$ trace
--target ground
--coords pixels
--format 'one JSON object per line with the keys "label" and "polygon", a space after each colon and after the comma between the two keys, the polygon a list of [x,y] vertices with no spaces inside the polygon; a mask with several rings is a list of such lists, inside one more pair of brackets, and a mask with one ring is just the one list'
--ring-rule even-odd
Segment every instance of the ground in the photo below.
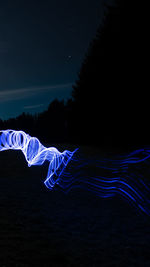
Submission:
{"label": "ground", "polygon": [[24,267],[31,266],[46,266],[62,266],[69,267],[84,266],[88,267],[105,266],[114,267],[119,266],[123,267],[128,266],[150,266],[150,218],[142,215],[122,199],[118,197],[111,199],[102,199],[87,192],[80,189],[75,189],[66,194],[62,190],[51,191],[46,188],[43,183],[47,172],[47,166],[36,166],[28,168],[24,158],[21,152],[11,151],[0,152],[0,267],[12,266]]}

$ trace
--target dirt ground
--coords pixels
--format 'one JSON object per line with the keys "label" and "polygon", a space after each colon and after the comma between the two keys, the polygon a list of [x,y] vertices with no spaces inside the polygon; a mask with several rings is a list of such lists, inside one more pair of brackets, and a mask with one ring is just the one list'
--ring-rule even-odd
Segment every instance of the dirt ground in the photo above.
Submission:
{"label": "dirt ground", "polygon": [[33,266],[52,266],[63,266],[67,267],[72,266],[90,266],[88,267],[101,266],[114,267],[119,266],[123,267],[128,266],[150,266],[150,217],[143,216],[122,199],[118,198],[106,199],[102,199],[90,193],[80,189],[74,189],[65,195],[60,189],[52,191],[48,190],[43,183],[46,176],[47,170],[47,166],[36,166],[28,168],[24,158],[21,152],[11,151],[0,152],[0,267],[15,266],[22,267]]}

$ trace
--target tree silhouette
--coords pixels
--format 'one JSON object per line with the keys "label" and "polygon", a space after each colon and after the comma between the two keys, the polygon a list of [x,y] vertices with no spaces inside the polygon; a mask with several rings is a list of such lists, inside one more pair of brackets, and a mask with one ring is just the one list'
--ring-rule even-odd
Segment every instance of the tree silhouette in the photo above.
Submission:
{"label": "tree silhouette", "polygon": [[143,68],[145,64],[144,61],[145,57],[144,52],[146,36],[144,32],[145,26],[142,15],[142,10],[145,10],[145,6],[143,7],[137,3],[132,3],[128,0],[124,1],[116,1],[115,5],[111,7],[107,7],[102,25],[98,28],[96,36],[90,45],[78,75],[78,79],[73,87],[73,91],[72,95],[75,103],[74,114],[75,127],[74,128],[78,141],[89,143],[89,139],[94,143],[119,145],[122,144],[130,144],[143,142],[141,135],[144,125],[148,129],[145,118],[149,114],[148,110],[142,111],[139,103],[142,101],[146,102],[145,93],[146,93],[145,82],[145,76],[146,72]]}
{"label": "tree silhouette", "polygon": [[38,137],[43,142],[55,143],[58,142],[70,142],[82,144],[88,144],[120,146],[142,145],[149,144],[149,116],[150,112],[149,103],[149,75],[148,71],[149,59],[149,32],[147,18],[148,18],[146,1],[138,2],[127,0],[116,0],[114,6],[106,6],[103,22],[99,27],[96,35],[90,45],[81,67],[76,83],[74,84],[72,93],[73,99],[69,99],[65,105],[64,101],[55,100],[50,104],[47,110],[34,116],[24,113],[16,118],[5,121],[0,120],[0,129],[20,129]]}
{"label": "tree silhouette", "polygon": [[63,142],[67,140],[67,120],[66,107],[64,103],[64,101],[60,101],[56,99],[50,103],[47,110],[41,113],[34,115],[23,113],[17,117],[16,118],[12,118],[4,121],[0,120],[0,129],[9,129],[22,130],[30,134],[30,135],[38,137],[43,143],[48,142],[46,143]]}
{"label": "tree silhouette", "polygon": [[65,106],[64,101],[60,101],[56,99],[52,102],[51,102],[47,110],[39,115],[37,119],[37,128],[36,132],[39,132],[40,138],[43,139],[43,132],[44,134],[44,139],[45,139],[51,142],[60,142],[65,141],[67,135],[66,132],[66,110]]}

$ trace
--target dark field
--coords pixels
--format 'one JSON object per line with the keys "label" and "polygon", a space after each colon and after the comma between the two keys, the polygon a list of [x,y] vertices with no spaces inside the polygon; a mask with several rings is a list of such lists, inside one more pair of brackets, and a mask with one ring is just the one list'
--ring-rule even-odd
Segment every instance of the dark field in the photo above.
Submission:
{"label": "dark field", "polygon": [[132,208],[123,200],[119,198],[107,199],[101,199],[91,194],[80,189],[74,189],[68,194],[64,194],[61,190],[51,191],[47,189],[43,183],[47,173],[47,166],[37,166],[28,168],[22,153],[14,151],[6,151],[0,153],[0,267],[9,266],[16,266],[20,267],[31,266],[87,266],[91,267],[98,266],[122,266],[150,266],[150,218],[142,215]]}

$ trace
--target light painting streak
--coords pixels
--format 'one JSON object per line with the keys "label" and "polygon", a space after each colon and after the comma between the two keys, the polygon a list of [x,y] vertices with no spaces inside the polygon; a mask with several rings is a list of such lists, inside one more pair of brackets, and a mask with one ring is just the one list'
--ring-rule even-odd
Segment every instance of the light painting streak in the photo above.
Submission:
{"label": "light painting streak", "polygon": [[31,136],[22,131],[6,130],[2,130],[4,131],[0,131],[0,151],[8,150],[12,149],[13,150],[21,150],[23,153],[27,162],[29,167],[33,165],[42,165],[45,161],[49,161],[49,166],[47,176],[45,181],[44,182],[46,186],[50,189],[54,188],[55,183],[57,183],[63,171],[71,159],[76,150],[72,152],[66,150],[62,153],[58,151],[55,147],[50,147],[48,148],[42,145],[39,140],[35,137],[31,137]]}
{"label": "light painting streak", "polygon": [[50,147],[48,148],[42,145],[38,139],[29,135],[22,131],[4,130],[0,132],[0,151],[12,149],[13,150],[22,150],[29,167],[33,165],[42,165],[45,161],[49,161],[48,173],[45,181],[44,182],[47,188],[52,190],[57,184],[66,193],[75,188],[83,188],[103,198],[113,197],[117,195],[122,197],[139,210],[148,215],[150,215],[150,167],[150,149],[148,148],[137,150],[129,154],[115,158],[107,159],[89,158],[80,154],[80,152],[76,153],[78,149],[76,149],[72,152],[66,150],[61,153],[54,147]]}

